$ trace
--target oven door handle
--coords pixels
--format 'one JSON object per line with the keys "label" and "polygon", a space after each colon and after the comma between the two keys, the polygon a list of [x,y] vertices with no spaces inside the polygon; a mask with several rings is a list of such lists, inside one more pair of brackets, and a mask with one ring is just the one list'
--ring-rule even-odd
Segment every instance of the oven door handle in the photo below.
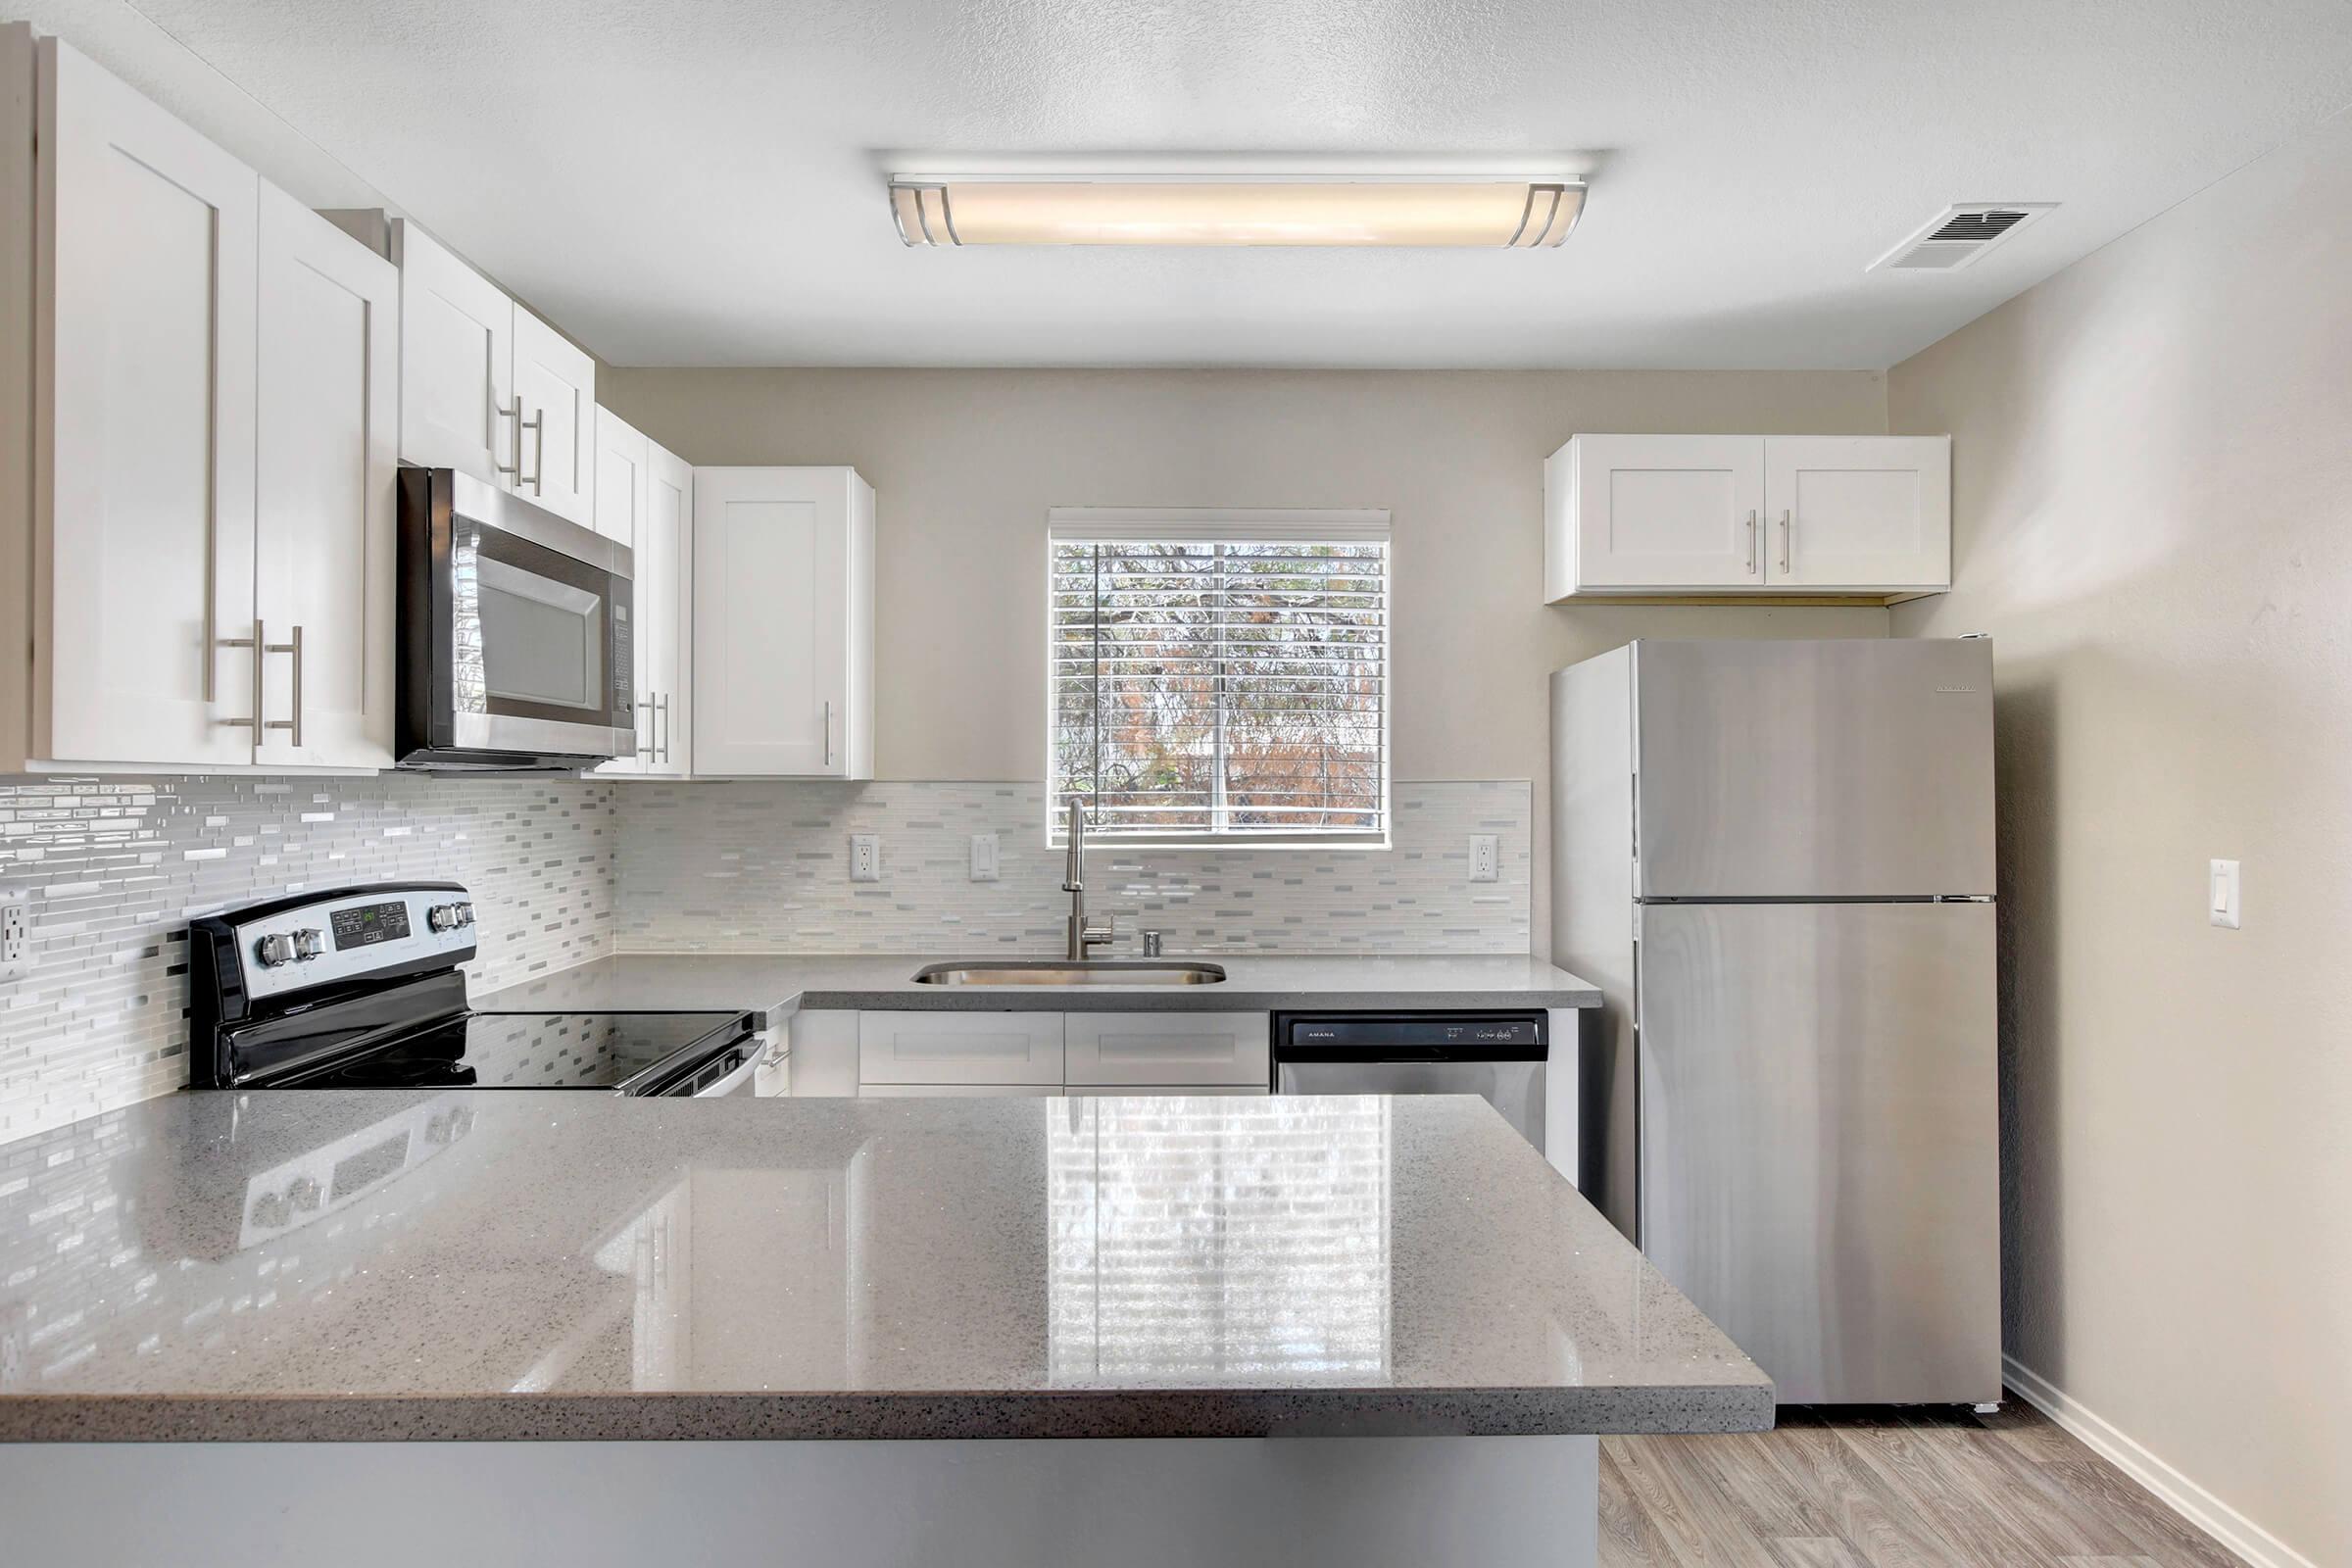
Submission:
{"label": "oven door handle", "polygon": [[[696,1091],[692,1098],[718,1098],[735,1093],[755,1074],[765,1053],[760,1050],[748,1050],[742,1063],[718,1081]],[[746,1044],[758,1045],[756,1040]]]}

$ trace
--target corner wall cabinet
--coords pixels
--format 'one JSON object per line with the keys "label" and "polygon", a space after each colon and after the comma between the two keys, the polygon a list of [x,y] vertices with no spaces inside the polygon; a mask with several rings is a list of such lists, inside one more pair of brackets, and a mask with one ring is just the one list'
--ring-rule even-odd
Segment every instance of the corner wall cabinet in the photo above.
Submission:
{"label": "corner wall cabinet", "polygon": [[383,261],[71,48],[16,23],[0,28],[0,198],[12,220],[0,223],[1,469],[30,478],[1,499],[0,770],[88,764],[169,768],[372,768],[390,763],[394,350],[398,329],[397,277]]}
{"label": "corner wall cabinet", "polygon": [[693,484],[692,769],[697,775],[872,778],[872,679],[874,649],[873,489],[854,469],[842,466],[697,467]]}
{"label": "corner wall cabinet", "polygon": [[570,520],[593,527],[596,416],[594,361],[413,223],[397,219],[391,223],[391,255],[401,276],[400,399],[400,459],[418,466],[451,467],[530,499]]}
{"label": "corner wall cabinet", "polygon": [[1546,601],[1611,597],[1846,597],[1881,600],[1947,589],[1950,584],[1950,464],[1948,436],[1769,436],[1584,434],[1571,438],[1545,462]]}

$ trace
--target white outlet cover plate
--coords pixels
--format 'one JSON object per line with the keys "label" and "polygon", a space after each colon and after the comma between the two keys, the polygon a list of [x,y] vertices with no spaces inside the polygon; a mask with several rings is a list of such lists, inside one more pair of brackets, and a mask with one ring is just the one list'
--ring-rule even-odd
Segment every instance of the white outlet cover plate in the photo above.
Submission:
{"label": "white outlet cover plate", "polygon": [[873,883],[880,881],[881,867],[881,854],[878,834],[853,834],[851,838],[850,878],[853,882]]}
{"label": "white outlet cover plate", "polygon": [[993,832],[971,834],[969,843],[970,849],[969,875],[972,882],[996,882],[1000,876],[1000,837]]}
{"label": "white outlet cover plate", "polygon": [[1497,835],[1488,834],[1471,835],[1470,881],[1477,883],[1492,883],[1498,881],[1499,840]]}

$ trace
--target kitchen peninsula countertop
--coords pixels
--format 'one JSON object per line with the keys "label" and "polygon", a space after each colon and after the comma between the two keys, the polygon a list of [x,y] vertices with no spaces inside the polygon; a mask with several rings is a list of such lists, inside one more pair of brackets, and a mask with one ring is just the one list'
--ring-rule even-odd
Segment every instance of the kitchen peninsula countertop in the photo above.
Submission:
{"label": "kitchen peninsula countertop", "polygon": [[916,983],[915,971],[936,963],[1035,958],[1037,955],[811,956],[645,954],[614,956],[508,986],[473,1000],[481,1011],[667,1010],[720,1007],[763,1011],[772,1025],[801,1008],[861,1010],[1148,1010],[1252,1011],[1321,1007],[1380,1009],[1599,1006],[1601,998],[1594,986],[1540,958],[1524,956],[1303,956],[1241,955],[1180,956],[1225,968],[1226,980],[1208,985],[944,986]]}
{"label": "kitchen peninsula countertop", "polygon": [[1472,1097],[651,1101],[543,1091],[180,1093],[0,1147],[1,1440],[26,1441],[1010,1438],[1550,1434],[1760,1430],[1773,1420],[1772,1385],[1489,1107]]}

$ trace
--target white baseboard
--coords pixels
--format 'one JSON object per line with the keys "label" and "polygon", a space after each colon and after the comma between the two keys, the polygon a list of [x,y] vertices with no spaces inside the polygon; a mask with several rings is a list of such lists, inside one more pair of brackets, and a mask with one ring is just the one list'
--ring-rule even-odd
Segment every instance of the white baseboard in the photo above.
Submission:
{"label": "white baseboard", "polygon": [[2004,1376],[2009,1389],[2141,1485],[2171,1508],[2255,1568],[2321,1568],[2314,1560],[2300,1553],[2016,1359],[2004,1353]]}

